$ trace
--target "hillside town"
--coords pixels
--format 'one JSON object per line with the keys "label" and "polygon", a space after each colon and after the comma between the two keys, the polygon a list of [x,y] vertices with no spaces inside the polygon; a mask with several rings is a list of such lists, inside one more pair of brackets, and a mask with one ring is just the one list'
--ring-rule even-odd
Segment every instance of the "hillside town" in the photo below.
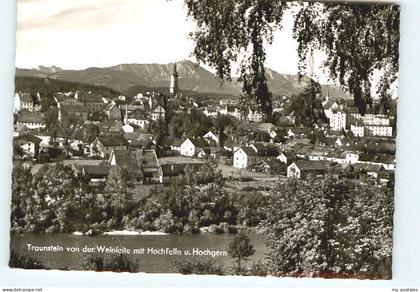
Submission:
{"label": "hillside town", "polygon": [[250,105],[245,106],[239,97],[202,100],[179,94],[177,69],[175,63],[169,87],[169,96],[156,92],[140,92],[134,96],[115,96],[107,97],[91,92],[74,91],[53,93],[50,97],[26,92],[16,92],[14,100],[14,162],[26,165],[36,171],[40,165],[62,161],[77,168],[89,177],[91,186],[99,187],[105,183],[111,168],[118,168],[132,175],[129,180],[136,185],[161,184],[171,184],[184,178],[186,167],[197,170],[205,164],[222,171],[224,177],[235,176],[252,177],[259,174],[265,174],[269,177],[277,177],[302,179],[311,174],[316,176],[328,173],[356,179],[366,175],[379,184],[385,184],[393,180],[395,168],[395,116],[368,111],[362,116],[349,100],[331,98],[327,95],[317,94],[317,101],[321,106],[322,121],[309,125],[298,121],[294,112],[290,112],[290,97],[282,96],[273,101],[273,122],[265,121],[262,113]]}

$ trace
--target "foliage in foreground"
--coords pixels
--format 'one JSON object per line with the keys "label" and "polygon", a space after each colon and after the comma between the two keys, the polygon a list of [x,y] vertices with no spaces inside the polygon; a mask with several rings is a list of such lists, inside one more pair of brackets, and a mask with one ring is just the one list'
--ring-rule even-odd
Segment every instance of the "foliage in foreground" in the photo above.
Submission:
{"label": "foliage in foreground", "polygon": [[206,274],[221,275],[225,274],[223,266],[210,259],[201,260],[194,258],[189,258],[187,259],[183,259],[171,262],[173,267],[178,273],[184,274],[195,274],[202,275]]}
{"label": "foliage in foreground", "polygon": [[242,273],[242,261],[246,261],[251,256],[255,253],[255,250],[250,242],[250,238],[243,232],[238,233],[240,234],[235,235],[233,239],[229,245],[228,252],[231,257],[235,259],[235,263],[233,269],[237,275]]}
{"label": "foliage in foreground", "polygon": [[[273,42],[275,31],[281,29],[286,11],[291,12],[294,18],[293,36],[298,43],[299,73],[304,74],[315,50],[323,51],[326,55],[326,60],[322,64],[331,79],[337,82],[354,96],[355,105],[361,114],[365,113],[366,107],[371,101],[371,91],[373,75],[379,73],[381,77],[377,92],[386,105],[390,99],[391,86],[398,77],[398,56],[400,9],[398,4],[356,3],[319,2],[293,1],[244,1],[240,0],[222,1],[205,1],[185,0],[189,18],[195,21],[197,25],[192,33],[195,46],[193,53],[197,60],[208,65],[216,70],[216,75],[222,80],[231,78],[232,63],[239,63],[238,71],[244,92],[254,97],[263,113],[270,115],[272,108],[265,67],[267,46]],[[384,113],[388,112],[385,105]]]}
{"label": "foliage in foreground", "polygon": [[83,269],[87,270],[100,271],[126,272],[134,273],[138,271],[139,266],[137,260],[133,261],[124,254],[116,255],[111,257],[105,258],[102,256],[93,254],[86,258],[83,264]]}
{"label": "foliage in foreground", "polygon": [[345,275],[353,274],[374,277],[378,276],[387,277],[391,276],[393,193],[391,189],[348,180],[341,180],[328,177],[323,179],[315,178],[304,181],[290,181],[284,185],[279,185],[268,206],[266,226],[268,254],[271,272],[278,275],[311,276]]}
{"label": "foliage in foreground", "polygon": [[91,189],[84,178],[70,167],[59,163],[54,165],[47,165],[33,175],[30,170],[15,166],[13,171],[11,224],[13,232],[62,232],[87,231],[92,230],[93,234],[112,229],[120,229],[131,230],[140,229],[153,231],[157,230],[169,233],[194,233],[199,232],[199,228],[209,226],[220,233],[231,232],[235,231],[234,225],[244,224],[250,226],[256,226],[265,216],[264,209],[267,199],[256,192],[245,193],[241,192],[235,193],[229,192],[223,188],[223,181],[220,174],[216,173],[210,168],[194,173],[183,183],[161,188],[157,187],[147,193],[137,194],[136,198],[127,186],[120,171],[112,169],[104,189],[100,190]]}
{"label": "foliage in foreground", "polygon": [[43,269],[45,268],[42,263],[38,260],[31,257],[25,254],[21,255],[20,256],[17,252],[12,249],[10,252],[9,267],[15,268],[32,269]]}

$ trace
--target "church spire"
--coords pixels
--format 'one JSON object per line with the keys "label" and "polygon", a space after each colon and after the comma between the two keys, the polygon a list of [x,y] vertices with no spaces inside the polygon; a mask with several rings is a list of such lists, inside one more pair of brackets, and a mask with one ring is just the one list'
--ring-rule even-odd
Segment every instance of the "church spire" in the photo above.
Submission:
{"label": "church spire", "polygon": [[170,94],[175,97],[177,96],[178,92],[178,76],[179,76],[177,71],[177,67],[176,63],[174,63],[172,77],[171,75],[170,90]]}

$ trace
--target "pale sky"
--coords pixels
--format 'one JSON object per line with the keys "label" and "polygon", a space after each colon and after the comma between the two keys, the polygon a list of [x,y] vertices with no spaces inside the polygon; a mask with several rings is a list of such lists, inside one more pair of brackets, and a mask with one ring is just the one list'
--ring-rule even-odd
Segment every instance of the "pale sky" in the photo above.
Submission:
{"label": "pale sky", "polygon": [[[193,24],[186,20],[186,10],[182,0],[22,0],[18,0],[18,25],[16,66],[20,68],[35,68],[39,65],[48,66],[54,65],[67,69],[81,69],[89,67],[103,67],[126,63],[164,63],[175,62],[187,59],[195,60],[191,57],[193,42],[188,38],[188,34],[193,30]],[[280,73],[291,74],[296,74],[298,70],[297,44],[292,37],[293,19],[291,15],[286,15],[284,20],[283,29],[275,34],[274,44],[267,50],[267,67],[271,68]],[[319,81],[325,83],[328,79],[317,68],[315,71]],[[315,67],[318,68],[320,58],[315,57]]]}

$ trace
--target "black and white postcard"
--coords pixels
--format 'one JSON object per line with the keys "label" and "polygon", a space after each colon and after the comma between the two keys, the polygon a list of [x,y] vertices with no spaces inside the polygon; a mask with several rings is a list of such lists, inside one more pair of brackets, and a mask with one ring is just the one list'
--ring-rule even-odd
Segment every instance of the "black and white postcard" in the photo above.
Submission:
{"label": "black and white postcard", "polygon": [[18,0],[16,68],[14,105],[10,264],[12,268],[257,276],[392,279],[393,218],[396,153],[400,8],[397,2],[233,0]]}

